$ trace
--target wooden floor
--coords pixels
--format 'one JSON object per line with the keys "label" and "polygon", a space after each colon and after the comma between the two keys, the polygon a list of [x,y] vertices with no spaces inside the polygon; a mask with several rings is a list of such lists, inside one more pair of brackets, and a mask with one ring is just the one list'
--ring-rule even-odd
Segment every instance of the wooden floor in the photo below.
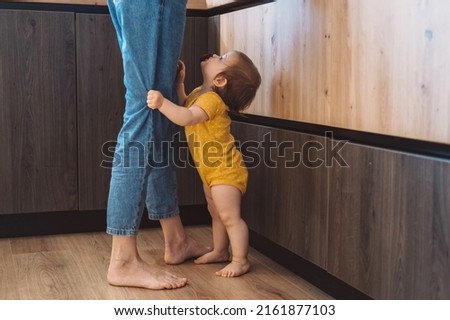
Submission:
{"label": "wooden floor", "polygon": [[[133,299],[148,300],[194,299],[235,300],[273,300],[284,299],[295,300],[318,299],[333,299],[331,297],[253,249],[250,250],[251,272],[239,278],[228,279],[215,276],[214,272],[224,264],[206,265],[195,265],[191,260],[176,266],[166,266],[163,261],[163,237],[160,229],[144,229],[138,236],[139,249],[143,258],[147,261],[171,272],[189,278],[189,284],[182,289],[157,291],[134,288],[124,288],[109,286],[105,279],[111,247],[111,238],[103,232],[95,233],[62,235],[4,239],[0,239],[0,300],[11,299],[41,299],[52,300],[69,299],[104,300],[113,299],[124,300]],[[211,229],[205,226],[186,227],[187,233],[193,238],[206,244],[211,244]]]}

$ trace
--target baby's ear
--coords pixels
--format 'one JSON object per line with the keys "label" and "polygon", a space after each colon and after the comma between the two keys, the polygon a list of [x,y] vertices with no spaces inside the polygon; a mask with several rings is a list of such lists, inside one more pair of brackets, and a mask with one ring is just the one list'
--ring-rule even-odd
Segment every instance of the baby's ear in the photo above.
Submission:
{"label": "baby's ear", "polygon": [[215,77],[213,81],[213,85],[217,88],[223,88],[225,87],[227,83],[227,79],[222,75],[219,75]]}

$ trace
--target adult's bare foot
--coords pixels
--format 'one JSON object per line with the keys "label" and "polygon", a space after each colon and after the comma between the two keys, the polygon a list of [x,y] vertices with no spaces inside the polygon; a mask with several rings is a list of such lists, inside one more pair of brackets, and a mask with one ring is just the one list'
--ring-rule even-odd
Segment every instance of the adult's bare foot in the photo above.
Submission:
{"label": "adult's bare foot", "polygon": [[237,277],[249,272],[250,268],[250,264],[247,260],[240,262],[233,260],[233,261],[222,269],[216,272],[217,277],[218,276],[231,278],[229,277]]}
{"label": "adult's bare foot", "polygon": [[189,259],[199,257],[212,250],[212,248],[204,245],[188,237],[184,240],[176,244],[167,244],[166,242],[164,260],[166,264],[179,264]]}
{"label": "adult's bare foot", "polygon": [[116,286],[137,287],[149,289],[174,289],[184,287],[187,283],[187,279],[178,277],[168,272],[151,266],[140,259],[134,261],[112,260],[108,270],[107,279],[110,284]]}
{"label": "adult's bare foot", "polygon": [[194,263],[199,264],[201,264],[216,263],[229,261],[230,255],[228,251],[217,251],[213,250],[205,254],[194,260]]}

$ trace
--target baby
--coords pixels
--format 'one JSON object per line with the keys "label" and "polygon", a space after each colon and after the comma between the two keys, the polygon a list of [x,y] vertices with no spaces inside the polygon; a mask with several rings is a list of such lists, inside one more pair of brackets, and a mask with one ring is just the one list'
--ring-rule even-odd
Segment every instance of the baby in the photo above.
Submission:
{"label": "baby", "polygon": [[232,257],[231,262],[221,270],[217,271],[216,275],[224,277],[236,277],[247,273],[250,269],[248,254],[249,238],[247,225],[241,216],[241,197],[246,192],[248,173],[242,156],[235,146],[234,139],[230,132],[231,120],[228,113],[233,111],[237,113],[247,108],[253,100],[261,82],[261,76],[252,61],[244,54],[238,51],[231,51],[221,56],[210,54],[203,57],[201,61],[201,69],[204,82],[187,96],[184,89],[185,69],[184,63],[180,61],[177,79],[177,90],[179,101],[185,106],[179,106],[164,98],[159,91],[149,90],[147,98],[148,106],[152,109],[157,109],[170,120],[180,126],[184,126],[190,152],[204,186],[204,191],[212,221],[213,243],[213,250],[196,259],[195,263],[200,264],[229,261],[231,256],[228,249],[231,245]]}

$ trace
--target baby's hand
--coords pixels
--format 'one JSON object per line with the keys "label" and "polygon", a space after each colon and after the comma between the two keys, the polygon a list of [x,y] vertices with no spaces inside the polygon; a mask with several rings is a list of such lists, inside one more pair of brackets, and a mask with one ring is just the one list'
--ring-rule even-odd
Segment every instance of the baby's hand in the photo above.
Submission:
{"label": "baby's hand", "polygon": [[180,84],[184,83],[185,77],[185,63],[184,65],[183,61],[179,60],[178,62],[177,69],[177,76],[176,80],[178,84]]}
{"label": "baby's hand", "polygon": [[154,109],[159,109],[162,105],[164,100],[164,96],[161,93],[161,92],[155,90],[151,90],[148,92],[147,99],[147,104],[149,108]]}

